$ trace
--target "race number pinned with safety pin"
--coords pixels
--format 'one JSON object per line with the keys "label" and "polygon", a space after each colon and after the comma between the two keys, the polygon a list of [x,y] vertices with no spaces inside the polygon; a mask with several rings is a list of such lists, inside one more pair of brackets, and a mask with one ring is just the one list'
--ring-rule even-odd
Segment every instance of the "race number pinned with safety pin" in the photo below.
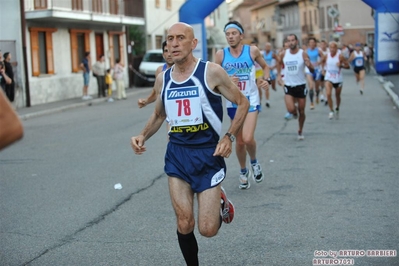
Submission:
{"label": "race number pinned with safety pin", "polygon": [[337,79],[339,76],[340,72],[335,70],[328,70],[328,77],[333,79]]}
{"label": "race number pinned with safety pin", "polygon": [[285,64],[286,73],[290,75],[296,75],[298,72],[298,62],[296,61],[287,61]]}
{"label": "race number pinned with safety pin", "polygon": [[167,102],[166,107],[167,105],[168,118],[172,125],[176,126],[177,125],[181,126],[202,124],[203,122],[202,109],[198,87],[194,87],[171,88],[167,92],[166,98]]}

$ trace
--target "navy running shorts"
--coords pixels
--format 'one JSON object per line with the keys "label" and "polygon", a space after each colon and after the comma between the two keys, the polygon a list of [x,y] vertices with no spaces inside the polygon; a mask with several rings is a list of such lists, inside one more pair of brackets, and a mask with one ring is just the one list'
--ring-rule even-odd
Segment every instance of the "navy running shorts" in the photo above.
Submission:
{"label": "navy running shorts", "polygon": [[357,74],[359,74],[361,70],[365,70],[364,66],[358,67],[355,66],[354,68],[354,72]]}
{"label": "navy running shorts", "polygon": [[179,178],[187,182],[195,193],[199,193],[208,189],[216,186],[222,182],[226,175],[226,165],[223,157],[219,156],[213,156],[216,147],[208,147],[204,148],[200,146],[196,146],[192,147],[179,145],[168,142],[165,158],[165,163],[164,172],[170,177],[174,177]]}

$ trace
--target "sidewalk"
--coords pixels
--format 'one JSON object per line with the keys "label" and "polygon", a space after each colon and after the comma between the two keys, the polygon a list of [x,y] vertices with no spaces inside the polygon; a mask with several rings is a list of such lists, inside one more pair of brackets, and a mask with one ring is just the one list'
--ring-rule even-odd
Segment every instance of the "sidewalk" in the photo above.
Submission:
{"label": "sidewalk", "polygon": [[[92,100],[82,100],[81,97],[48,103],[37,105],[30,107],[23,107],[16,110],[21,120],[25,120],[36,117],[58,112],[60,112],[75,108],[87,106],[91,106],[91,105],[105,102],[107,98],[97,98],[95,95]],[[126,91],[127,97],[131,96],[135,94],[140,91],[147,89],[145,88],[128,88]]]}

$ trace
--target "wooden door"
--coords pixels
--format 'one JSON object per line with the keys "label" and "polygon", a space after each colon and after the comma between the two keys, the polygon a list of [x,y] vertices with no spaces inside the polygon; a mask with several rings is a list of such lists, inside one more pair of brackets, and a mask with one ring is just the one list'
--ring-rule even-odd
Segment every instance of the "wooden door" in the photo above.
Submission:
{"label": "wooden door", "polygon": [[101,33],[96,33],[95,36],[96,53],[96,59],[98,60],[101,55],[104,55],[104,49],[103,34]]}

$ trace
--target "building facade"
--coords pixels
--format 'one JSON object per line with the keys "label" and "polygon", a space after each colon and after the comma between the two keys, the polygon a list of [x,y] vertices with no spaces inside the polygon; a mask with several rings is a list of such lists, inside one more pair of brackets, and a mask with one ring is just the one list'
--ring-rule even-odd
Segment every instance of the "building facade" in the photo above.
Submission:
{"label": "building facade", "polygon": [[[144,25],[144,9],[143,0],[24,0],[26,25],[27,55],[29,70],[27,74],[29,79],[31,103],[33,105],[82,96],[83,79],[81,70],[79,66],[86,52],[90,52],[91,64],[95,63],[100,55],[104,55],[106,68],[112,68],[118,58],[125,67],[125,84],[128,84],[127,47],[126,25]],[[97,94],[97,86],[96,79],[90,76],[89,94]]]}
{"label": "building facade", "polygon": [[276,42],[277,36],[277,23],[275,15],[276,9],[276,5],[278,4],[278,0],[264,0],[259,3],[255,5],[251,8],[251,23],[252,21],[251,33],[254,40],[256,40],[260,49],[263,49],[266,43],[268,42],[272,44],[272,47],[276,47],[278,46]]}
{"label": "building facade", "polygon": [[19,107],[26,105],[25,84],[24,60],[23,53],[23,44],[21,30],[21,22],[20,1],[8,0],[6,1],[1,1],[0,10],[0,50],[3,55],[8,51],[11,55],[11,63],[13,67],[15,88],[16,92],[15,95],[14,106]]}
{"label": "building facade", "polygon": [[321,38],[322,38],[328,41],[337,40],[342,43],[347,44],[354,44],[357,42],[366,43],[370,46],[373,46],[374,42],[374,20],[372,16],[372,9],[360,0],[320,0],[319,9],[320,18],[319,22],[319,26],[321,30]]}
{"label": "building facade", "polygon": [[147,50],[154,49],[162,49],[162,43],[166,38],[166,33],[169,27],[174,23],[179,22],[179,14],[178,12],[181,6],[184,4],[185,0],[145,0],[146,33],[147,37]]}

